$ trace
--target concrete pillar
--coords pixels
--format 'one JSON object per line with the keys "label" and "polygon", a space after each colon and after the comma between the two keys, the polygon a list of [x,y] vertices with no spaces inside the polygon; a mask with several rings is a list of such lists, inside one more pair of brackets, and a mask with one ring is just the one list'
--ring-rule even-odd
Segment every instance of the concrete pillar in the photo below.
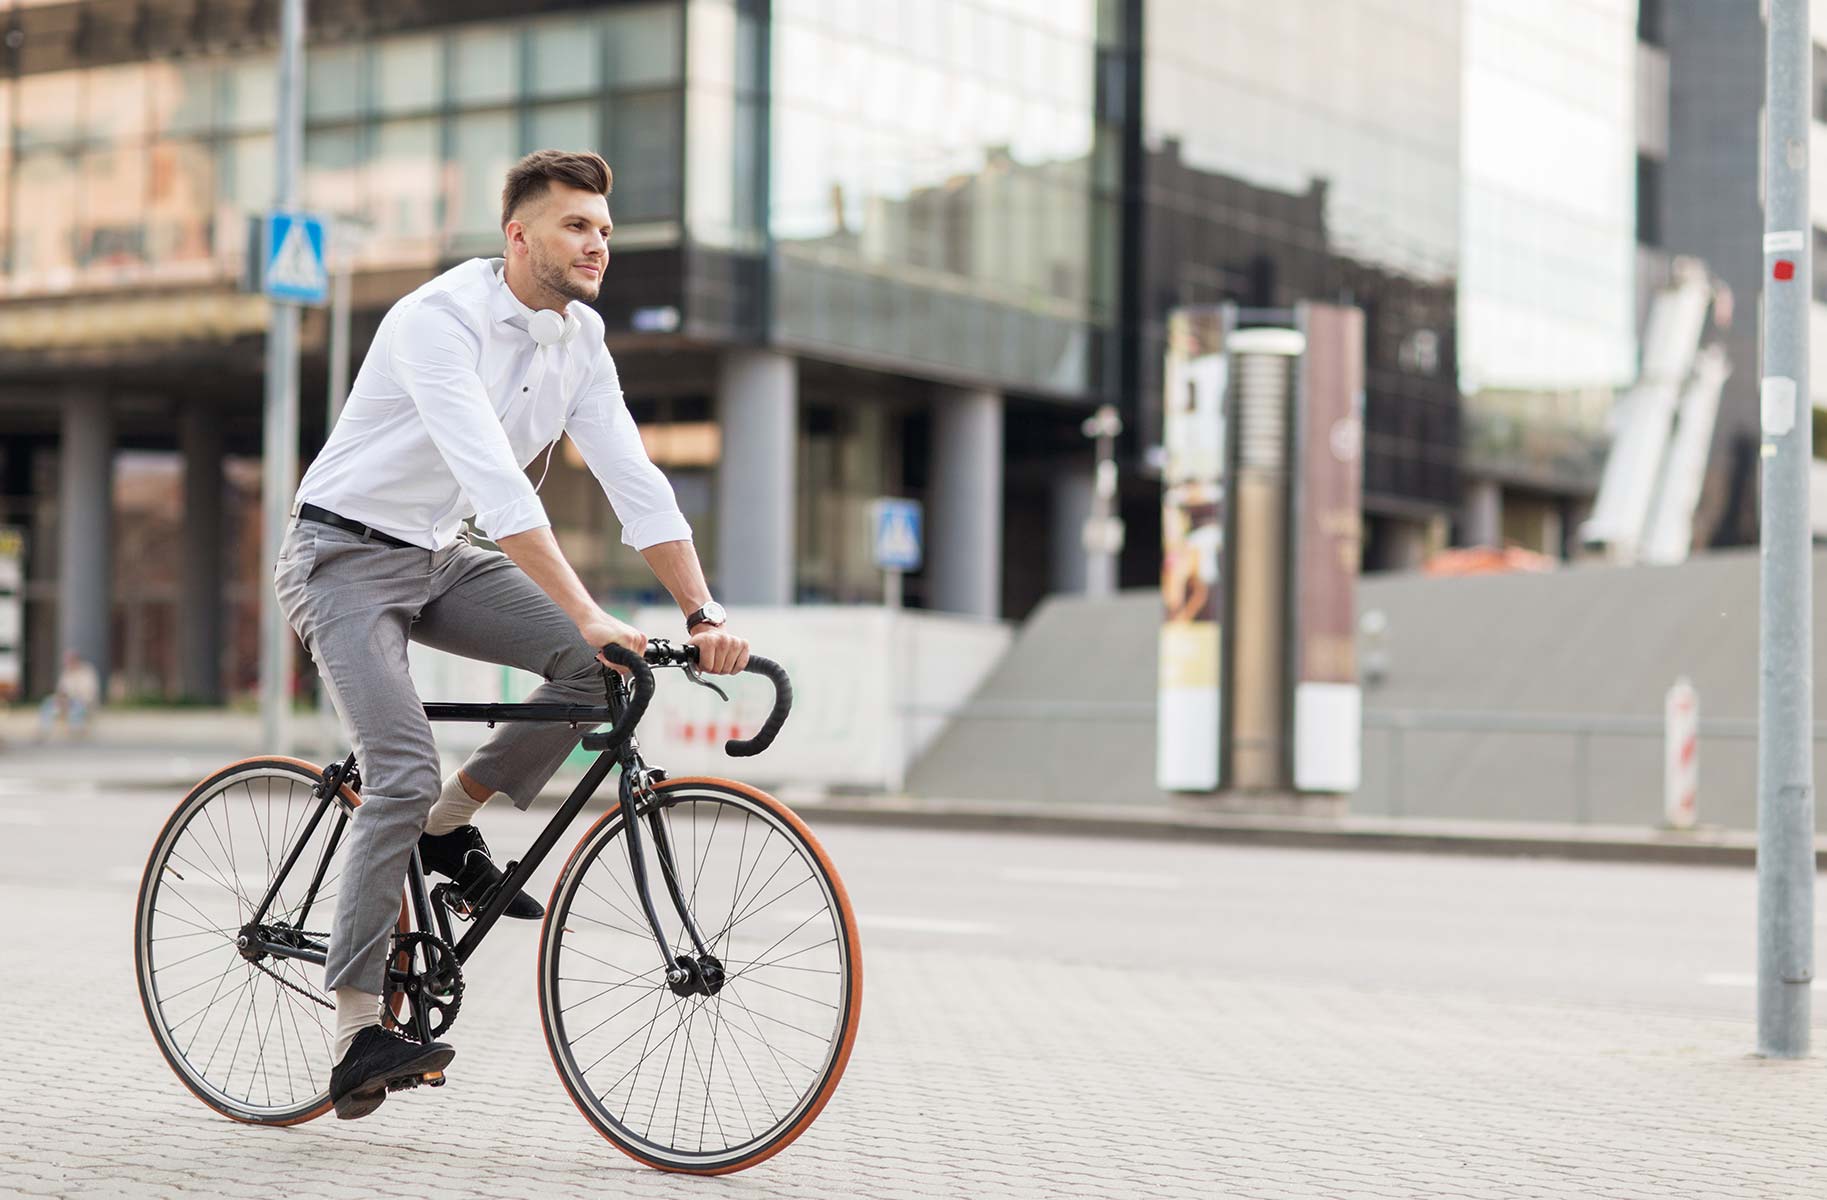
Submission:
{"label": "concrete pillar", "polygon": [[64,650],[73,649],[94,665],[101,679],[104,697],[111,661],[112,460],[115,424],[104,393],[74,390],[63,398],[61,417],[58,541],[59,545],[58,620],[59,660]]}
{"label": "concrete pillar", "polygon": [[793,358],[772,351],[740,350],[728,353],[719,366],[718,415],[721,428],[721,457],[719,469],[716,592],[719,600],[733,604],[782,605],[795,600],[796,449],[798,434],[797,371]]}
{"label": "concrete pillar", "polygon": [[1501,547],[1503,543],[1503,506],[1501,486],[1496,481],[1473,480],[1468,482],[1463,513],[1465,545],[1475,547]]}
{"label": "concrete pillar", "polygon": [[1084,594],[1088,588],[1090,566],[1083,542],[1083,527],[1092,510],[1094,475],[1089,467],[1075,465],[1060,468],[1051,483],[1051,522],[1049,590],[1056,594]]}
{"label": "concrete pillar", "polygon": [[199,401],[184,405],[179,416],[179,441],[184,463],[184,524],[178,613],[179,671],[182,696],[188,699],[217,703],[222,700],[221,673],[223,630],[222,589],[222,482],[223,448],[219,415],[209,404]]}
{"label": "concrete pillar", "polygon": [[935,406],[932,473],[929,494],[926,556],[929,606],[939,610],[997,619],[1001,614],[1003,451],[1003,400],[999,393],[987,390],[940,389]]}

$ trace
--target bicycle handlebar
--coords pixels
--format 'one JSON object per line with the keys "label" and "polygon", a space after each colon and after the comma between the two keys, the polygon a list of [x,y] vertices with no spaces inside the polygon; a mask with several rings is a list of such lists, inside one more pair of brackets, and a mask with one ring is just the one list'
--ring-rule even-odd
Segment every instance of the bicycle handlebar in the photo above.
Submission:
{"label": "bicycle handlebar", "polygon": [[766,677],[773,685],[775,694],[772,710],[758,733],[750,739],[732,739],[725,742],[726,753],[731,756],[742,757],[757,755],[770,746],[790,713],[793,700],[792,686],[787,672],[778,663],[764,657],[751,655],[745,671]]}
{"label": "bicycle handlebar", "polygon": [[618,749],[629,738],[643,716],[654,693],[655,683],[653,673],[645,659],[617,643],[609,643],[601,648],[602,656],[610,663],[628,670],[633,678],[633,693],[621,719],[611,733],[611,740],[602,749]]}
{"label": "bicycle handlebar", "polygon": [[[643,657],[614,642],[600,648],[605,660],[630,672],[634,685],[632,698],[606,745],[591,745],[591,749],[616,749],[634,730],[645,713],[655,688],[652,666],[694,665],[698,658],[698,648],[691,644],[675,647],[664,643],[651,645]],[[726,740],[725,750],[732,758],[759,755],[772,744],[790,714],[793,698],[790,676],[776,661],[752,654],[744,672],[761,675],[773,683],[774,697],[770,714],[753,738]]]}

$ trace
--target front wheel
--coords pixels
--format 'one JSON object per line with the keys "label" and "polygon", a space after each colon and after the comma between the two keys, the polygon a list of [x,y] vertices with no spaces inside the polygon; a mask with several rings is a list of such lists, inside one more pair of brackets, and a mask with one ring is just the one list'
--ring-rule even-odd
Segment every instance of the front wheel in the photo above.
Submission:
{"label": "front wheel", "polygon": [[[715,987],[669,984],[634,882],[621,808],[606,813],[582,838],[555,883],[542,931],[538,981],[542,1022],[555,1067],[578,1109],[603,1136],[635,1159],[662,1170],[716,1175],[750,1167],[781,1151],[805,1130],[834,1093],[856,1040],[863,972],[855,918],[845,889],[819,843],[799,818],[773,797],[737,782],[685,777],[658,786],[655,811],[668,833],[679,890],[721,978]],[[646,872],[672,958],[699,962],[695,945],[668,896],[654,837],[643,837]]]}

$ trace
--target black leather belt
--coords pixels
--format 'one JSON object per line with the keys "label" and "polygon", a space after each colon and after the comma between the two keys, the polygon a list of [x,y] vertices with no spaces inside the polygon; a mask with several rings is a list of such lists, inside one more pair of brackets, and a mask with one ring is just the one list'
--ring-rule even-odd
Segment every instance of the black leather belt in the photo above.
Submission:
{"label": "black leather belt", "polygon": [[312,504],[299,504],[296,515],[301,519],[331,526],[383,544],[398,548],[414,548],[412,544]]}

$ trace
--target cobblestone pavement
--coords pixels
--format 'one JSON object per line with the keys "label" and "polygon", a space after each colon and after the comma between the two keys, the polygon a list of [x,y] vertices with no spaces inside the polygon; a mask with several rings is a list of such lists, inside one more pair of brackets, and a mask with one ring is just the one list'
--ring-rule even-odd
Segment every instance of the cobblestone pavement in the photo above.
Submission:
{"label": "cobblestone pavement", "polygon": [[[152,1045],[133,986],[130,932],[136,873],[124,847],[145,848],[167,805],[96,807],[93,817],[0,797],[1,968],[0,1194],[32,1196],[358,1197],[381,1191],[433,1196],[1078,1197],[1787,1197],[1827,1195],[1820,1115],[1827,1110],[1827,1064],[1763,1062],[1747,1055],[1753,1031],[1743,1019],[1614,1003],[1508,999],[1481,991],[1478,979],[1401,988],[1291,974],[1237,974],[1201,955],[1066,953],[883,920],[872,932],[871,863],[892,854],[945,853],[973,837],[831,830],[826,842],[856,879],[868,971],[861,1037],[844,1082],[822,1117],[793,1147],[752,1171],[715,1180],[667,1176],[637,1165],[596,1136],[572,1108],[545,1054],[533,991],[534,933],[504,928],[472,963],[449,1087],[396,1095],[372,1118],[277,1129],[241,1127],[208,1111],[181,1088]],[[1138,938],[1222,940],[1222,925],[1184,920],[1170,893],[1136,890],[1159,924],[1137,926]],[[1170,853],[1179,872],[1257,850],[1141,845],[1118,849],[1137,876]],[[1006,837],[992,846],[1037,875],[1076,850],[1055,840]],[[66,851],[77,833],[106,848],[88,865]],[[1415,858],[1409,872],[1425,874],[1437,860]]]}

